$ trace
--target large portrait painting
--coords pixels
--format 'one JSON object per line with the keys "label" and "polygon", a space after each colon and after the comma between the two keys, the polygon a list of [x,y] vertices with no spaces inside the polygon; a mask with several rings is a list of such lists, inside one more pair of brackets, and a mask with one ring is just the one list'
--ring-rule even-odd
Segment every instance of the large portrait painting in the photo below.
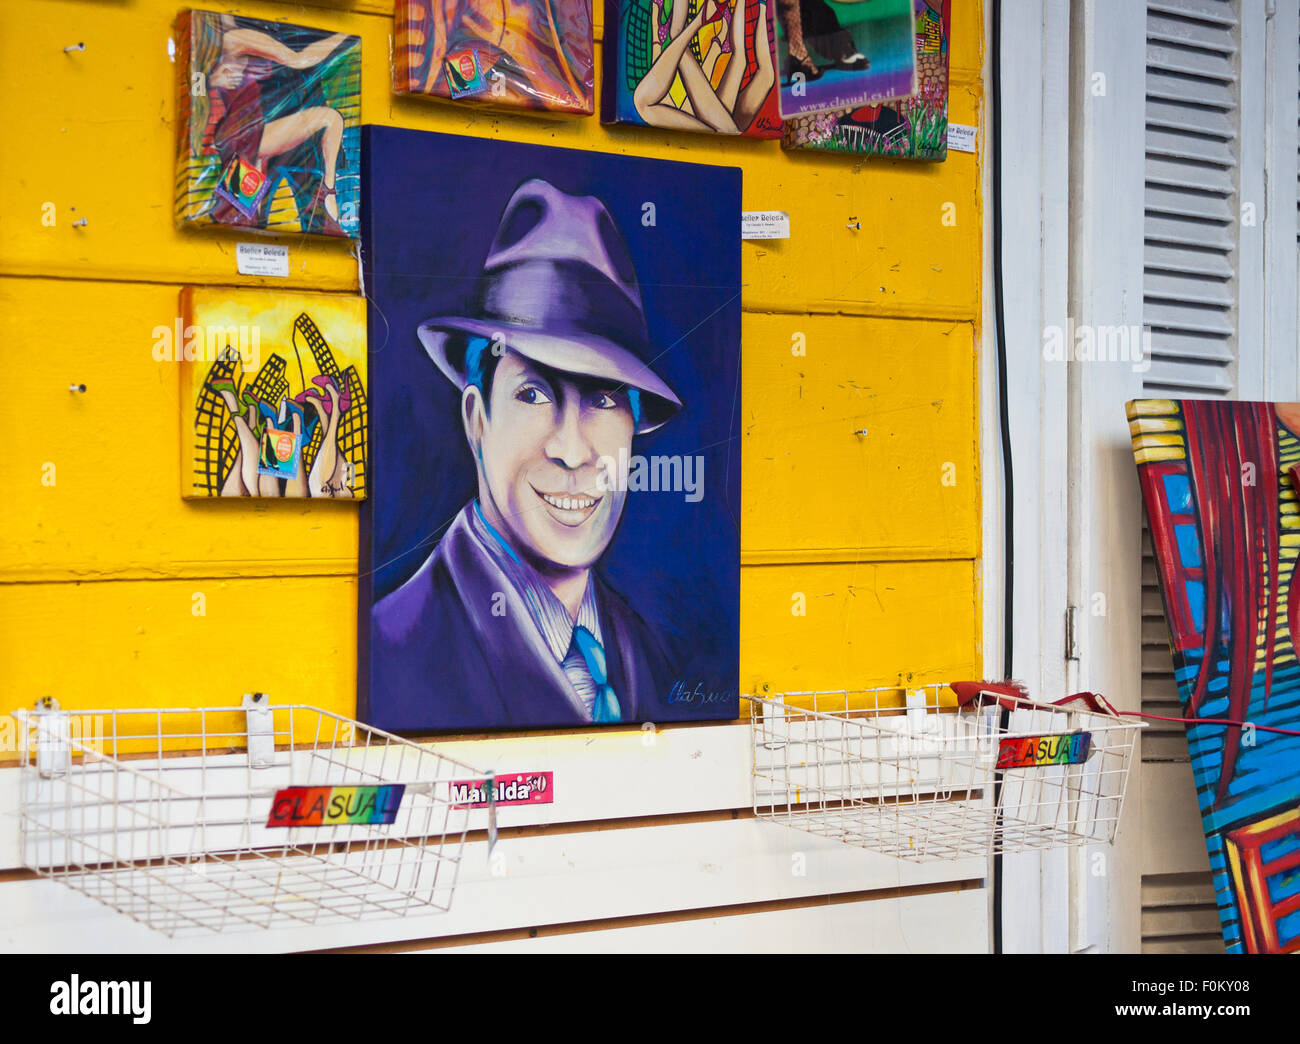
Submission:
{"label": "large portrait painting", "polygon": [[176,195],[176,219],[183,225],[218,225],[274,232],[319,234],[355,238],[358,233],[358,147],[360,104],[360,37],[216,12],[184,10],[176,22],[178,95]]}
{"label": "large portrait painting", "polygon": [[396,730],[556,727],[734,718],[738,710],[740,287],[740,173],[737,169],[626,157],[388,128],[366,127],[363,250],[371,332],[371,439],[384,467],[375,469],[362,515],[359,626],[359,705],[365,721]]}
{"label": "large portrait painting", "polygon": [[1300,952],[1300,670],[1295,639],[1300,630],[1300,497],[1300,403],[1145,399],[1128,403],[1128,416],[1170,635],[1174,669],[1225,944],[1229,952]]}

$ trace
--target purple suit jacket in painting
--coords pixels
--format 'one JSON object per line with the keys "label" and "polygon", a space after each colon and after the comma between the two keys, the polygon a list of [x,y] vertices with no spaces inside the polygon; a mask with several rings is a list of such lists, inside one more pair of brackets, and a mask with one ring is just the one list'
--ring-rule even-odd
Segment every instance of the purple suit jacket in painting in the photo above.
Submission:
{"label": "purple suit jacket in painting", "polygon": [[[370,633],[370,701],[383,692],[378,727],[399,730],[567,726],[590,723],[574,690],[547,646],[524,601],[468,524],[468,507],[459,514],[424,564],[408,581],[373,606]],[[675,678],[657,639],[637,613],[597,575],[593,578],[609,678],[619,702],[623,721],[668,720],[682,716],[667,700]]]}

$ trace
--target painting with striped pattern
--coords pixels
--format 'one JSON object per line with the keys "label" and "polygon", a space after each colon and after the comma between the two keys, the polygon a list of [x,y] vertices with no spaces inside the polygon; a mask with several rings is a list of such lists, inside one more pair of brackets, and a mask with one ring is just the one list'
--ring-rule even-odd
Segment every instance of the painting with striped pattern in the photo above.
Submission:
{"label": "painting with striped pattern", "polygon": [[1225,944],[1229,952],[1300,952],[1300,669],[1294,637],[1300,627],[1300,582],[1293,582],[1300,553],[1300,404],[1195,400],[1144,399],[1128,403],[1128,419],[1170,633],[1171,649]]}
{"label": "painting with striped pattern", "polygon": [[176,21],[178,101],[175,213],[180,226],[227,226],[250,230],[357,238],[359,230],[360,37],[299,26],[205,11],[183,10]]}
{"label": "painting with striped pattern", "polygon": [[395,93],[433,97],[461,104],[559,114],[591,115],[594,110],[594,49],[591,0],[397,0],[394,15],[393,85]]}

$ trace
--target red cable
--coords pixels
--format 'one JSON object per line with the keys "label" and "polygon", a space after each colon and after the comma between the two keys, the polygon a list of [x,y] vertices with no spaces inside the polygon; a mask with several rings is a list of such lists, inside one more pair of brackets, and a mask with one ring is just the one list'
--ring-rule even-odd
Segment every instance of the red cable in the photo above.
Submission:
{"label": "red cable", "polygon": [[[1061,708],[1076,701],[1084,702],[1093,713],[1134,716],[1164,721],[1196,725],[1217,725],[1243,727],[1249,724],[1257,730],[1300,737],[1300,730],[1287,729],[1222,718],[1192,718],[1163,716],[1134,711],[1122,711],[1115,708],[1100,694],[1085,691],[1076,693],[1054,702],[1049,706]],[[1032,707],[1038,705],[1028,697],[1024,686],[1016,682],[967,681],[950,683],[949,687],[956,693],[961,706],[992,700],[1007,710],[1015,710],[1021,705]]]}
{"label": "red cable", "polygon": [[1243,727],[1251,724],[1256,730],[1276,733],[1293,736],[1300,736],[1300,730],[1284,729],[1228,719],[1214,718],[1196,719],[1155,715],[1141,712],[1116,710],[1115,713],[1122,715],[1136,716],[1164,721],[1201,725],[1219,725]]}

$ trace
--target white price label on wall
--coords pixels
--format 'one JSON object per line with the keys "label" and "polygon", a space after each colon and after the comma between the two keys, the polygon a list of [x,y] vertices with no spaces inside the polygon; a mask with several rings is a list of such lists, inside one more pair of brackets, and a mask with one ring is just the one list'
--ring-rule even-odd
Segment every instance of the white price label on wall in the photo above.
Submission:
{"label": "white price label on wall", "polygon": [[949,123],[947,137],[947,148],[952,150],[972,153],[976,152],[976,133],[978,129],[974,126]]}
{"label": "white price label on wall", "polygon": [[284,245],[248,243],[237,243],[236,253],[238,273],[245,275],[287,277],[289,273],[288,247]]}
{"label": "white price label on wall", "polygon": [[742,239],[788,239],[790,235],[790,222],[788,213],[780,211],[742,212]]}

